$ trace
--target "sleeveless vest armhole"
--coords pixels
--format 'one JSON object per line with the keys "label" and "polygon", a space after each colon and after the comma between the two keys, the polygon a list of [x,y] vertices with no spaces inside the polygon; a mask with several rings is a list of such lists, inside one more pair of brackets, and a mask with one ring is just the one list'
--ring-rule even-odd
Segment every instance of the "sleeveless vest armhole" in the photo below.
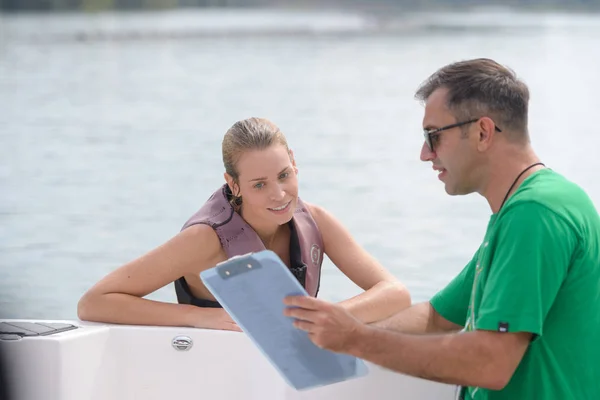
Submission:
{"label": "sleeveless vest armhole", "polygon": [[220,308],[222,307],[219,302],[206,299],[201,299],[196,297],[192,294],[188,284],[184,276],[174,282],[175,286],[176,293],[179,304],[187,304],[196,306],[204,308]]}
{"label": "sleeveless vest armhole", "polygon": [[306,282],[307,266],[304,262],[302,258],[302,252],[299,238],[296,226],[294,222],[290,221],[288,225],[290,229],[290,244],[289,248],[290,260],[290,268],[289,268],[292,273],[298,280],[303,287],[306,287]]}

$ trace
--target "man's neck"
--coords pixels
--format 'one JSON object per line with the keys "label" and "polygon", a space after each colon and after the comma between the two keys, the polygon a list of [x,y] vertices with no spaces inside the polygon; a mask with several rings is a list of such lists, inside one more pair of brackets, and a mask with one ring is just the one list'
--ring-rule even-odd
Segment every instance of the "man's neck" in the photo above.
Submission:
{"label": "man's neck", "polygon": [[489,167],[487,183],[484,188],[480,193],[486,198],[491,209],[494,214],[498,213],[503,205],[518,188],[527,177],[545,166],[541,165],[531,166],[541,161],[530,148],[519,151],[508,152],[492,161]]}

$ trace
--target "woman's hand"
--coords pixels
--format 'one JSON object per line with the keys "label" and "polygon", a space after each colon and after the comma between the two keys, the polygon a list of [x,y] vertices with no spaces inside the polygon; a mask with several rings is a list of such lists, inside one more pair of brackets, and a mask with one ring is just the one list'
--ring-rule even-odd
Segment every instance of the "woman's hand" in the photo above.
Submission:
{"label": "woman's hand", "polygon": [[194,326],[198,328],[220,330],[225,330],[242,332],[241,328],[233,320],[225,310],[221,308],[198,308],[198,316],[194,316]]}

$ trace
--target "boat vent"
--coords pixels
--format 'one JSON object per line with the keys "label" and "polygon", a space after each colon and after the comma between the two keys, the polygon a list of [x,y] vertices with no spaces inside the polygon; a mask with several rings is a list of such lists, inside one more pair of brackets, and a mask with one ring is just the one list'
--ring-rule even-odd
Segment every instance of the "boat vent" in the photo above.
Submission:
{"label": "boat vent", "polygon": [[18,322],[13,321],[9,322],[0,322],[0,340],[12,340],[19,339],[23,337],[28,337],[45,336],[70,330],[77,329],[77,326],[65,323],[49,322]]}

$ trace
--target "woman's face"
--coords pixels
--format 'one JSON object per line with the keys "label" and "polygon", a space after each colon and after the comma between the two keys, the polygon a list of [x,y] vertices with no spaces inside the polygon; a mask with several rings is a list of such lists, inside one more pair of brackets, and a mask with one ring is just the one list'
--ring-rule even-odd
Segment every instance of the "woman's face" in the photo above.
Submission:
{"label": "woman's face", "polygon": [[234,194],[241,195],[242,199],[242,208],[245,218],[250,217],[272,222],[281,225],[290,221],[296,208],[298,192],[297,169],[290,152],[282,144],[275,144],[263,150],[253,150],[244,152],[239,158],[236,165],[238,173],[239,193],[232,184],[233,180],[226,174],[227,181]]}

